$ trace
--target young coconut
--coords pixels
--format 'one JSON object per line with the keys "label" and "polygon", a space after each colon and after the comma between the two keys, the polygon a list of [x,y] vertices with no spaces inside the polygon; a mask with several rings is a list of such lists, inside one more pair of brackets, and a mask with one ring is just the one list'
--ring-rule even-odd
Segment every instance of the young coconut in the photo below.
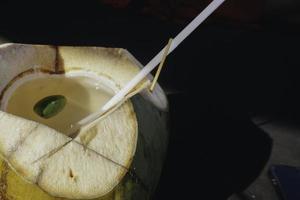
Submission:
{"label": "young coconut", "polygon": [[[137,96],[128,101],[100,121],[92,128],[72,138],[69,131],[75,123],[84,117],[100,108],[111,96],[122,88],[139,70],[141,66],[126,50],[122,49],[91,47],[57,47],[41,45],[5,44],[0,46],[0,98],[1,102],[0,121],[0,154],[2,158],[0,169],[0,199],[28,200],[69,198],[69,199],[149,199],[158,181],[167,145],[167,126],[166,122],[167,108],[167,101],[159,85],[151,95],[148,91],[143,92],[144,98]],[[141,89],[149,84],[149,80],[144,80],[137,89]]]}

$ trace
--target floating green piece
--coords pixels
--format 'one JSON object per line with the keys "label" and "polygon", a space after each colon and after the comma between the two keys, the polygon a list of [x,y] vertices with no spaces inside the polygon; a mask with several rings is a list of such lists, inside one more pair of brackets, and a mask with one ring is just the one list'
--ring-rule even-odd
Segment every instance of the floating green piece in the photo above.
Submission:
{"label": "floating green piece", "polygon": [[62,111],[66,104],[66,100],[67,101],[65,97],[61,95],[52,95],[54,96],[49,96],[42,99],[36,103],[34,107],[34,111],[40,116],[47,119],[52,117],[56,115],[60,112]]}

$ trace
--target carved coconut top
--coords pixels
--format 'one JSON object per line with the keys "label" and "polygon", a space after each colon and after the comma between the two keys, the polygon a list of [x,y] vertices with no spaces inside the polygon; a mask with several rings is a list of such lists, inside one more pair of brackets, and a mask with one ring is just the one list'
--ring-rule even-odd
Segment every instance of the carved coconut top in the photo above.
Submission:
{"label": "carved coconut top", "polygon": [[[0,121],[0,154],[19,175],[26,180],[37,185],[43,190],[54,196],[78,199],[83,198],[87,199],[99,197],[108,193],[117,185],[128,170],[135,153],[138,131],[138,126],[134,110],[130,101],[127,102],[107,117],[98,123],[96,127],[80,134],[74,139],[40,123],[17,116],[5,112],[7,102],[12,94],[19,86],[35,77],[50,76],[85,76],[96,79],[115,92],[124,86],[139,70],[140,64],[125,49],[119,49],[96,47],[58,47],[42,45],[5,44],[0,46],[0,98],[1,102]],[[144,96],[151,102],[163,109],[167,109],[167,101],[159,85],[154,93],[144,92]],[[143,85],[150,80],[144,80]]]}

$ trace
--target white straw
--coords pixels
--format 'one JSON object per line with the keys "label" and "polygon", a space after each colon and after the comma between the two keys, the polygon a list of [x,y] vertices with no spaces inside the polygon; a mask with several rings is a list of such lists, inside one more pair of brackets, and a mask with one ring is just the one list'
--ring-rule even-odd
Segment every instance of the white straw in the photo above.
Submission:
{"label": "white straw", "polygon": [[[164,51],[166,47],[165,47],[137,74],[131,81],[130,81],[116,94],[97,112],[90,115],[78,122],[79,125],[84,125],[89,122],[90,122],[100,116],[122,100],[128,93],[154,69],[160,62],[162,58]],[[190,23],[174,38],[170,47],[168,54],[172,52],[180,43],[196,29],[199,25],[219,7],[225,0],[214,0]]]}

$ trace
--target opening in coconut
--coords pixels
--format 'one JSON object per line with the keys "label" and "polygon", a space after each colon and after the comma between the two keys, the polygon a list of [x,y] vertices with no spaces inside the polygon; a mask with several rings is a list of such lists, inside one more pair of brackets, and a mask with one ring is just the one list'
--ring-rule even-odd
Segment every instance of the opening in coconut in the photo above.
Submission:
{"label": "opening in coconut", "polygon": [[[27,62],[27,67],[9,79],[6,85],[1,88],[0,128],[6,132],[0,132],[0,153],[14,171],[28,182],[35,184],[43,191],[55,197],[63,197],[73,199],[88,199],[101,197],[111,192],[128,171],[135,152],[137,140],[137,122],[132,103],[128,101],[89,130],[82,132],[73,139],[69,135],[69,129],[78,121],[98,109],[112,97],[129,78],[139,70],[135,67],[129,66],[130,62],[119,50],[105,49],[63,47],[59,49],[55,48],[48,51],[55,51],[53,65],[44,66],[35,59],[31,59],[33,63]],[[61,106],[55,114],[48,116],[45,105],[38,112],[35,108],[43,104],[43,100],[54,96],[59,98],[55,100]],[[41,199],[33,191],[30,199]],[[16,49],[24,53],[23,49]],[[63,96],[63,105],[60,101]]]}

